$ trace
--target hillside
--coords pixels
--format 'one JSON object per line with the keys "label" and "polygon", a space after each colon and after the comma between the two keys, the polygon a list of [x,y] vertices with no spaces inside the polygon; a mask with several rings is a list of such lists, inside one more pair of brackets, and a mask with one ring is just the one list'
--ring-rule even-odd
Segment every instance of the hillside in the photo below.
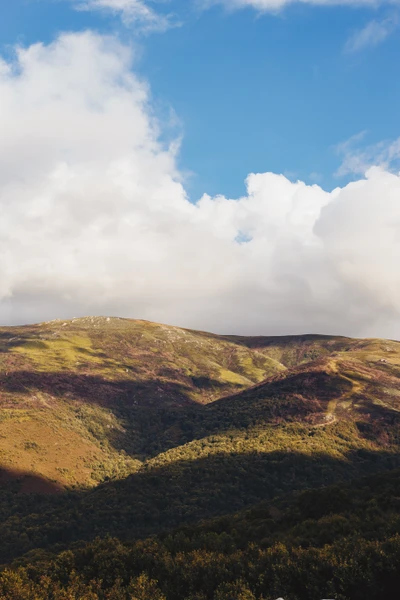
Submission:
{"label": "hillside", "polygon": [[37,326],[0,328],[0,402],[0,453],[2,466],[8,469],[38,474],[63,486],[92,486],[108,478],[123,477],[137,470],[148,452],[153,418],[148,415],[163,409],[183,409],[209,403],[240,390],[246,389],[272,375],[286,371],[288,366],[327,354],[333,348],[345,346],[345,341],[320,337],[281,340],[270,338],[231,338],[138,321],[104,318],[84,318],[71,321],[46,323]]}
{"label": "hillside", "polygon": [[[1,328],[0,421],[0,537],[0,563],[16,560],[29,567],[17,576],[7,570],[0,581],[0,598],[9,598],[20,577],[21,598],[84,598],[122,598],[182,600],[268,600],[279,596],[295,600],[330,597],[346,600],[361,598],[362,585],[355,575],[343,572],[340,585],[330,574],[341,555],[350,557],[357,544],[371,590],[381,573],[367,557],[374,547],[392,568],[400,526],[397,503],[400,462],[400,343],[394,341],[362,340],[325,336],[257,337],[220,336],[140,321],[92,317],[25,327]],[[284,547],[305,577],[306,565],[327,565],[311,584],[296,584]],[[52,562],[55,553],[72,550],[64,568],[70,575],[63,579]],[[97,554],[105,564],[113,555],[118,564],[106,585]],[[40,596],[36,584],[43,575],[60,590]],[[140,557],[147,544],[153,547],[151,563]],[[179,552],[189,566],[186,576],[179,565]],[[98,590],[90,591],[89,580],[103,580]],[[124,573],[118,594],[114,585],[120,571]],[[195,560],[201,561],[203,575],[195,574]],[[264,568],[271,573],[262,585],[260,578]],[[69,579],[79,573],[75,589]],[[212,564],[220,564],[220,571],[213,573]],[[376,599],[382,589],[376,582]],[[281,569],[281,577],[271,572]]]}

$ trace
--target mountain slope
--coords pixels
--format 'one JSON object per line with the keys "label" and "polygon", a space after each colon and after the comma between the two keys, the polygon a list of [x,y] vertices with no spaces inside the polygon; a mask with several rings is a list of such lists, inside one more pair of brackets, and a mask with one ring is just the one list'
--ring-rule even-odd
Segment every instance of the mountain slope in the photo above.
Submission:
{"label": "mountain slope", "polygon": [[244,338],[219,336],[140,321],[91,317],[70,321],[59,321],[33,326],[0,329],[0,450],[1,464],[11,470],[30,472],[47,478],[64,486],[91,486],[110,477],[123,477],[137,470],[147,453],[153,412],[206,404],[236,391],[245,389],[276,373],[285,372],[288,365],[326,354],[334,348],[346,347],[349,342],[343,339],[312,336],[301,338]]}
{"label": "mountain slope", "polygon": [[[18,560],[29,567],[18,574],[7,571],[0,579],[0,598],[88,598],[95,600],[118,600],[126,598],[173,600],[271,600],[279,595],[295,600],[329,597],[354,600],[370,585],[371,599],[380,600],[380,590],[391,593],[389,570],[396,569],[397,537],[400,532],[397,504],[400,461],[400,343],[392,341],[309,336],[247,338],[207,334],[138,321],[101,318],[85,319],[1,330],[0,421],[0,564]],[[356,557],[353,571],[347,566],[353,553]],[[367,576],[356,576],[362,565]],[[382,572],[389,583],[381,586]]]}

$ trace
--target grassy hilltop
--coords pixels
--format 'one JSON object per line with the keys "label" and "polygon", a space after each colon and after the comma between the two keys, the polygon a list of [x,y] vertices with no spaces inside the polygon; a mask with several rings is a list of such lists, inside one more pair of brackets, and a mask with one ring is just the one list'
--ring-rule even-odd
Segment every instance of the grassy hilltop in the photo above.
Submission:
{"label": "grassy hilltop", "polygon": [[92,317],[0,329],[0,563],[7,567],[0,579],[0,598],[47,598],[207,600],[271,600],[279,596],[294,600],[330,597],[345,600],[388,597],[400,582],[398,501],[400,488],[400,342],[323,336],[247,337],[216,335],[128,319]]}

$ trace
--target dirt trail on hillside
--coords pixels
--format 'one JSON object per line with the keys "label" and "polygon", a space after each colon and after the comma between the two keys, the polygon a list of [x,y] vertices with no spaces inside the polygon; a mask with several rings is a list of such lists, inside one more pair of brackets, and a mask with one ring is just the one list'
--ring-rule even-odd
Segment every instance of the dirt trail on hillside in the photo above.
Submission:
{"label": "dirt trail on hillside", "polygon": [[330,401],[329,401],[325,418],[325,422],[313,426],[316,428],[322,427],[336,423],[339,420],[335,413],[339,404],[347,402],[356,395],[364,391],[364,387],[361,383],[350,378],[340,373],[336,359],[330,359],[327,365],[327,371],[334,375],[340,376],[351,384],[351,389],[345,392],[339,397]]}

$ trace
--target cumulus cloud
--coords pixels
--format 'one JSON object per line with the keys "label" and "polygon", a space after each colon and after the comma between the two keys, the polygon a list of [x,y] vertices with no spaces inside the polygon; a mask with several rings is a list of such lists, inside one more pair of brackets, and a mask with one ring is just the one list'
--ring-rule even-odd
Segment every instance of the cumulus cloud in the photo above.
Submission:
{"label": "cumulus cloud", "polygon": [[398,18],[397,13],[380,21],[376,20],[373,20],[369,22],[361,29],[354,32],[347,41],[343,50],[347,53],[355,53],[370,47],[375,47],[382,43],[395,31],[398,26]]}
{"label": "cumulus cloud", "polygon": [[370,168],[365,178],[329,193],[315,185],[291,182],[282,175],[267,173],[248,175],[246,196],[236,199],[204,195],[196,204],[189,202],[176,163],[176,144],[166,148],[159,142],[160,126],[154,119],[147,85],[132,73],[131,52],[113,39],[88,33],[63,35],[48,47],[40,44],[17,50],[14,63],[0,62],[0,216],[0,320],[6,324],[94,314],[106,314],[143,318],[222,332],[272,334],[310,332],[330,332],[358,335],[373,334],[400,338],[400,177],[381,168]]}
{"label": "cumulus cloud", "polygon": [[133,24],[138,24],[143,29],[147,31],[164,31],[170,27],[171,21],[169,17],[157,12],[152,8],[143,0],[72,0],[75,4],[76,8],[80,10],[99,10],[105,12],[110,12],[121,16],[124,23],[128,25]]}

